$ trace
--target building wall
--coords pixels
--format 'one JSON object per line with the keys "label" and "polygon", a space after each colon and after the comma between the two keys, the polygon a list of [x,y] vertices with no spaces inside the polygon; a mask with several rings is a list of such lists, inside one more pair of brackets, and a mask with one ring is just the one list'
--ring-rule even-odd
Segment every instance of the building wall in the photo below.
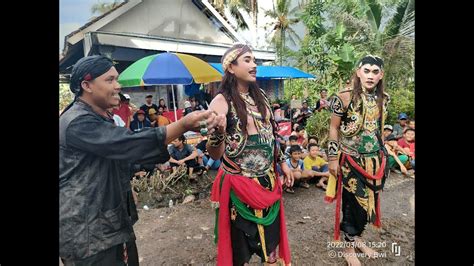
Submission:
{"label": "building wall", "polygon": [[145,0],[99,30],[114,32],[123,32],[156,36],[178,38],[216,43],[232,44],[234,41],[217,28],[210,19],[189,0]]}

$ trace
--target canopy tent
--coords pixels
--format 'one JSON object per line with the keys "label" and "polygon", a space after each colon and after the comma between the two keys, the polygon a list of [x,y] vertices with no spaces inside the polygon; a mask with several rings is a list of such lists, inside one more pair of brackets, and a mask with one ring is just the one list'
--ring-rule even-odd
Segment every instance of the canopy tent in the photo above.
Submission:
{"label": "canopy tent", "polygon": [[[296,68],[287,66],[257,66],[257,71],[256,76],[257,80],[265,81],[268,80],[275,80],[275,95],[277,95],[279,90],[279,84],[278,80],[282,80],[289,79],[296,79],[302,78],[311,79],[316,79],[316,76],[310,74],[302,71]],[[223,75],[224,72],[222,68],[222,64],[218,63],[209,63],[210,65]]]}
{"label": "canopy tent", "polygon": [[[257,66],[257,76],[256,74],[257,79],[288,79],[303,78],[314,79],[317,77],[310,74],[302,71],[296,68],[287,66]],[[222,74],[224,73],[222,67],[221,63],[211,63],[209,64]]]}

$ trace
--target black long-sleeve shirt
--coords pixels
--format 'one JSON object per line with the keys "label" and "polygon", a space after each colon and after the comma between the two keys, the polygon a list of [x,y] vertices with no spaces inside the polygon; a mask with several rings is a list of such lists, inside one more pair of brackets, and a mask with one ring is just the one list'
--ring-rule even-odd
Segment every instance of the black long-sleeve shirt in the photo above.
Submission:
{"label": "black long-sleeve shirt", "polygon": [[131,221],[127,212],[127,204],[124,195],[128,188],[124,186],[129,180],[129,175],[122,173],[127,167],[123,164],[137,163],[141,164],[166,162],[169,158],[166,143],[166,127],[150,128],[134,133],[127,128],[114,126],[113,119],[104,117],[94,112],[88,104],[79,99],[71,108],[61,115],[60,119],[59,168],[59,186],[60,216],[59,224],[60,256],[67,259],[81,259],[98,253],[115,245],[135,239]]}

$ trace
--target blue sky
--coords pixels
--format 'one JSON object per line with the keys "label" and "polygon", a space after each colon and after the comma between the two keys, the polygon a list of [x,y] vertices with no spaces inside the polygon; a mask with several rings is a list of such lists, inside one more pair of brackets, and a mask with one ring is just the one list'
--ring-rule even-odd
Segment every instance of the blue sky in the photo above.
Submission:
{"label": "blue sky", "polygon": [[92,5],[99,2],[98,0],[60,0],[60,34],[59,38],[60,52],[62,51],[64,44],[64,36],[77,29],[86,23],[92,15],[90,9]]}

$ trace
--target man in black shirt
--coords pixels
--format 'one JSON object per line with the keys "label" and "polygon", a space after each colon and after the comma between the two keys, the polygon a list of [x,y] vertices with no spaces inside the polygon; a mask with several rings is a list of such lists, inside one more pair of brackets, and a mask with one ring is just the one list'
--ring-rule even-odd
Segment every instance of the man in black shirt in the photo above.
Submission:
{"label": "man in black shirt", "polygon": [[151,121],[150,117],[149,116],[149,111],[150,109],[154,109],[156,114],[157,111],[158,113],[158,107],[156,104],[152,103],[152,97],[154,97],[150,94],[145,97],[145,99],[146,103],[141,106],[140,109],[144,111],[145,113],[146,118]]}

